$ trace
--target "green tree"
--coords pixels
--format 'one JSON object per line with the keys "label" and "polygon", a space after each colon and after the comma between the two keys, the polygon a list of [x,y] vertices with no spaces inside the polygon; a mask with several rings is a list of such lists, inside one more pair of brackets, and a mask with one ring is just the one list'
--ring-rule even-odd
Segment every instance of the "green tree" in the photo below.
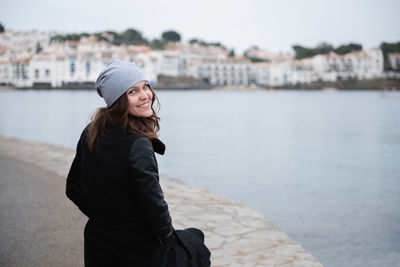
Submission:
{"label": "green tree", "polygon": [[172,31],[166,31],[162,33],[162,39],[166,41],[179,42],[180,42],[181,38],[180,34],[176,33],[178,32]]}
{"label": "green tree", "polygon": [[158,50],[163,50],[165,47],[167,43],[167,41],[158,39],[155,39],[149,44],[151,48]]}
{"label": "green tree", "polygon": [[245,57],[249,59],[252,63],[263,62],[270,62],[269,60],[256,57],[252,57],[244,55]]}
{"label": "green tree", "polygon": [[226,47],[219,42],[211,42],[209,43],[208,44],[208,45],[213,46],[217,46],[222,48],[226,50]]}
{"label": "green tree", "polygon": [[334,52],[338,54],[345,54],[350,53],[356,51],[361,51],[362,49],[362,45],[354,43],[351,43],[347,45],[342,45],[334,49]]}
{"label": "green tree", "polygon": [[228,55],[228,57],[235,57],[235,53],[234,49],[231,49]]}
{"label": "green tree", "polygon": [[129,29],[127,30],[121,34],[122,39],[122,43],[127,44],[133,44],[138,45],[143,44],[147,44],[148,42],[142,35],[140,32],[134,29]]}
{"label": "green tree", "polygon": [[225,47],[219,42],[207,42],[200,39],[194,38],[193,38],[189,40],[189,43],[193,44],[196,43],[202,46],[216,46],[220,47],[225,50],[227,50],[226,47]]}
{"label": "green tree", "polygon": [[321,42],[323,43],[318,44],[315,49],[316,54],[327,54],[334,50],[333,46],[330,44],[325,42]]}
{"label": "green tree", "polygon": [[195,43],[200,45],[203,46],[208,46],[208,43],[202,40],[195,38],[193,38],[189,40],[189,43],[194,44],[195,44]]}
{"label": "green tree", "polygon": [[334,47],[330,44],[325,42],[323,42],[319,44],[314,48],[309,48],[298,45],[295,45],[292,47],[295,52],[295,57],[296,59],[300,59],[312,57],[319,54],[327,54],[331,52],[331,51],[335,51]]}
{"label": "green tree", "polygon": [[68,34],[65,36],[65,40],[68,41],[79,41],[81,37],[81,35],[79,34]]}
{"label": "green tree", "polygon": [[3,27],[2,23],[0,23],[0,33],[4,32],[5,30],[4,25]]}
{"label": "green tree", "polygon": [[298,59],[306,58],[316,56],[314,55],[318,55],[317,54],[315,49],[307,48],[299,45],[295,45],[292,47],[295,52],[295,58]]}
{"label": "green tree", "polygon": [[108,41],[107,38],[104,37],[102,32],[96,32],[98,33],[94,33],[94,35],[97,39],[99,41]]}
{"label": "green tree", "polygon": [[62,35],[55,35],[50,38],[50,42],[63,42],[65,41],[65,37]]}
{"label": "green tree", "polygon": [[388,43],[382,42],[384,43],[381,43],[380,47],[383,53],[384,59],[384,69],[387,70],[392,70],[390,63],[388,59],[388,54],[391,53],[399,53],[400,51],[400,42],[394,43]]}
{"label": "green tree", "polygon": [[122,39],[123,39],[121,34],[118,33],[113,31],[106,31],[106,33],[112,36],[112,43],[115,45],[120,45],[122,43]]}

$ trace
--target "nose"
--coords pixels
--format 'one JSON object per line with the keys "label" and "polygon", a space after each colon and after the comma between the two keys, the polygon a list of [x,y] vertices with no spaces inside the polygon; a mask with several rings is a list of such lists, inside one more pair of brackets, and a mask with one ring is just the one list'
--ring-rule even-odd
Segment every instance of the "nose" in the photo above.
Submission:
{"label": "nose", "polygon": [[141,100],[145,100],[149,98],[149,97],[147,93],[145,91],[141,90],[140,92],[139,99]]}

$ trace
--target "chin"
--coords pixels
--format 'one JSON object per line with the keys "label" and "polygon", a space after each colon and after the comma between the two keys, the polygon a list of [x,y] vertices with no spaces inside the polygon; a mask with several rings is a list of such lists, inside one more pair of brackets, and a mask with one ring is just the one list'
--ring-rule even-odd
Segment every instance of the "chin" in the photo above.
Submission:
{"label": "chin", "polygon": [[145,111],[130,111],[129,114],[136,117],[140,117],[144,118],[151,117],[153,115],[153,111],[152,110],[149,110]]}
{"label": "chin", "polygon": [[137,116],[139,117],[148,118],[146,117],[151,117],[152,116],[152,112],[148,112],[150,113],[143,113]]}

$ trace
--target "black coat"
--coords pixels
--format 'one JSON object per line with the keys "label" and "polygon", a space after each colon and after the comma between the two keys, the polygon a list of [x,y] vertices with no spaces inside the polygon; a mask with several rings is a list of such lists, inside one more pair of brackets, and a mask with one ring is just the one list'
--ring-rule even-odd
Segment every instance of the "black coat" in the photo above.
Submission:
{"label": "black coat", "polygon": [[89,151],[87,143],[87,127],[83,132],[78,143],[76,154],[67,178],[66,194],[89,219],[85,227],[84,235],[85,243],[85,266],[210,266],[210,253],[199,236],[203,233],[198,229],[184,230],[174,230],[166,201],[159,183],[158,165],[153,151],[163,154],[166,146],[158,139],[150,140],[138,134],[122,132],[119,128],[108,126],[105,136],[100,136],[96,139],[93,152]]}

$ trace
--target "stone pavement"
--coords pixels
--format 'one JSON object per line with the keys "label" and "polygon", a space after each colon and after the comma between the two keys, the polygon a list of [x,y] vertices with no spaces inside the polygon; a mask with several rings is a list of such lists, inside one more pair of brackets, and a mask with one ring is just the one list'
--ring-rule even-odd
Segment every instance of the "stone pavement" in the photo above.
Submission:
{"label": "stone pavement", "polygon": [[[202,229],[205,234],[205,243],[210,248],[212,255],[212,266],[218,267],[227,266],[268,266],[319,267],[323,266],[299,245],[293,241],[277,227],[259,213],[244,205],[221,197],[201,188],[161,175],[161,184],[165,194],[166,200],[169,206],[174,227],[178,229],[190,227],[196,227]],[[62,177],[66,177],[75,152],[71,149],[53,145],[0,136],[0,154],[26,162]]]}

